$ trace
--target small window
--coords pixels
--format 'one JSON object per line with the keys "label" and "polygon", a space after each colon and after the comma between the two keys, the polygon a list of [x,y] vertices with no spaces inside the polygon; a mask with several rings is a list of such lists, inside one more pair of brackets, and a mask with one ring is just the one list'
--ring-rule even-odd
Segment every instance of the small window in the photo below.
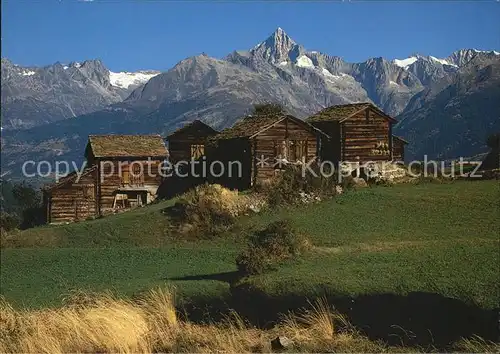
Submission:
{"label": "small window", "polygon": [[142,168],[143,167],[140,163],[137,163],[133,164],[133,175],[138,177],[143,173]]}
{"label": "small window", "polygon": [[191,146],[191,159],[200,159],[205,154],[204,145],[202,144],[194,144],[192,145]]}
{"label": "small window", "polygon": [[87,186],[83,186],[82,188],[83,196],[85,199],[93,199],[94,197],[94,187],[91,185]]}
{"label": "small window", "polygon": [[274,150],[275,158],[288,161],[289,162],[295,162],[302,161],[307,159],[307,147],[308,143],[307,140],[284,140],[280,141],[274,141]]}
{"label": "small window", "polygon": [[130,176],[129,171],[128,169],[124,169],[122,172],[122,184],[129,184],[130,182]]}
{"label": "small window", "polygon": [[281,140],[283,141],[274,141],[274,153],[276,158],[284,159],[288,159],[288,151],[289,151],[286,140]]}
{"label": "small window", "polygon": [[133,168],[130,174],[130,169],[129,167],[130,180],[130,184],[133,185],[142,185],[144,182],[144,166],[141,162],[137,161],[135,161],[129,165]]}
{"label": "small window", "polygon": [[300,161],[300,162],[307,159],[307,140],[293,140],[295,141],[290,141],[290,161],[296,161],[294,162]]}

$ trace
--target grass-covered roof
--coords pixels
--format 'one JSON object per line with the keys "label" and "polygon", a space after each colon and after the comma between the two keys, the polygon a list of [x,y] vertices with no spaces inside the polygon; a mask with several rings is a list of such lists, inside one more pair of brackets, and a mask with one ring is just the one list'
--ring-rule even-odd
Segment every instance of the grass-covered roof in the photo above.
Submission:
{"label": "grass-covered roof", "polygon": [[224,130],[212,138],[211,141],[218,140],[251,137],[257,134],[266,128],[284,119],[289,119],[301,125],[306,129],[318,134],[321,134],[328,138],[329,136],[305,121],[290,115],[284,114],[279,114],[273,115],[263,115],[247,116],[243,118],[231,127]]}
{"label": "grass-covered roof", "polygon": [[178,129],[173,132],[167,136],[167,140],[180,134],[187,133],[192,134],[198,136],[207,136],[214,135],[218,133],[218,131],[214,129],[210,126],[199,120],[194,120],[193,122],[189,123]]}
{"label": "grass-covered roof", "polygon": [[306,119],[307,122],[328,121],[332,120],[337,121],[342,120],[359,111],[372,105],[367,102],[363,103],[350,104],[342,105],[337,105],[326,108],[319,112],[311,116]]}
{"label": "grass-covered roof", "polygon": [[392,136],[393,138],[402,142],[405,144],[408,144],[409,142],[403,138],[399,136],[393,135]]}
{"label": "grass-covered roof", "polygon": [[231,127],[226,129],[221,132],[215,137],[217,140],[222,139],[229,139],[236,138],[249,137],[259,132],[265,128],[287,117],[283,115],[259,115],[257,116],[247,116],[243,118]]}
{"label": "grass-covered roof", "polygon": [[92,152],[94,157],[100,158],[103,157],[166,157],[168,154],[163,138],[159,135],[90,135],[88,145]]}
{"label": "grass-covered roof", "polygon": [[328,107],[313,115],[307,118],[306,121],[310,123],[324,121],[342,121],[348,118],[358,112],[364,109],[369,108],[374,111],[375,111],[390,120],[396,123],[396,120],[385,113],[373,104],[369,102],[364,102],[362,103],[349,104],[341,105],[336,105]]}

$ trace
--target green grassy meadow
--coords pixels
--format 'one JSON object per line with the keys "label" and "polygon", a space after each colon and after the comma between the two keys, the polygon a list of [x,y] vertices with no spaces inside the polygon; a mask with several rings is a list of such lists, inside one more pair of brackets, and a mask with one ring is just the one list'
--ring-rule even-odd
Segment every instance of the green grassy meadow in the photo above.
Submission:
{"label": "green grassy meadow", "polygon": [[180,278],[203,272],[216,273],[235,268],[234,263],[235,251],[229,248],[221,249],[210,247],[197,248],[180,246],[171,248],[94,248],[80,249],[74,248],[44,249],[11,249],[2,251],[2,294],[17,306],[33,308],[59,305],[64,297],[70,295],[73,290],[82,290],[86,292],[102,292],[110,290],[114,293],[125,296],[131,296],[145,290],[167,284],[176,286],[179,297],[216,297],[228,294],[229,284],[212,280],[188,280],[176,282],[171,278]]}
{"label": "green grassy meadow", "polygon": [[497,181],[457,182],[451,183],[432,183],[369,188],[348,193],[318,204],[270,211],[241,218],[233,230],[215,240],[183,241],[172,238],[168,218],[160,211],[173,202],[167,201],[119,215],[77,224],[45,227],[27,230],[16,236],[16,242],[9,241],[10,247],[2,249],[1,293],[9,301],[20,307],[41,307],[59,305],[64,296],[75,289],[95,291],[112,290],[126,297],[158,285],[173,284],[181,297],[215,297],[228,295],[230,285],[227,281],[210,279],[210,275],[236,271],[234,258],[244,246],[244,235],[252,229],[259,228],[274,220],[288,219],[311,240],[314,247],[304,258],[289,263],[272,272],[239,280],[239,284],[245,284],[271,295],[300,294],[311,296],[326,290],[330,293],[353,296],[367,294],[390,293],[403,295],[415,291],[435,293],[454,298],[486,308],[498,307],[499,285],[497,279],[500,260],[498,231],[500,227],[499,186]]}

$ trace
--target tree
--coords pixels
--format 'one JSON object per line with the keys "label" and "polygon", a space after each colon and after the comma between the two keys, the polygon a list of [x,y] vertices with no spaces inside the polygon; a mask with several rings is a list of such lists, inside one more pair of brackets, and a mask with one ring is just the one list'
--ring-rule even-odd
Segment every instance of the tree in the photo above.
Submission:
{"label": "tree", "polygon": [[18,208],[22,210],[29,208],[35,207],[40,205],[41,201],[41,194],[30,185],[24,182],[14,185],[12,189],[12,193],[16,201]]}
{"label": "tree", "polygon": [[23,229],[34,227],[45,223],[45,213],[42,202],[42,197],[40,191],[35,189],[30,185],[24,182],[13,185],[12,192],[15,199],[17,212],[21,219],[20,228]]}
{"label": "tree", "polygon": [[282,115],[286,114],[286,112],[283,106],[277,103],[263,103],[261,104],[255,104],[253,108],[252,115],[256,116],[271,115]]}

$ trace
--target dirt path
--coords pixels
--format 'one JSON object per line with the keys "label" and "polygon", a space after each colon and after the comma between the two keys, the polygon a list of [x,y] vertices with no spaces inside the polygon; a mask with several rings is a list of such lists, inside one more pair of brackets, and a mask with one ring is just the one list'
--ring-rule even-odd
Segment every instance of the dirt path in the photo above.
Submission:
{"label": "dirt path", "polygon": [[352,245],[334,247],[316,246],[311,247],[313,252],[328,254],[354,253],[365,252],[378,252],[409,248],[426,248],[434,246],[443,246],[451,242],[456,243],[464,243],[462,244],[472,243],[476,244],[481,243],[486,243],[499,242],[498,240],[490,239],[479,239],[474,239],[437,240],[407,241],[395,241],[393,242],[381,241],[369,243],[360,243]]}

